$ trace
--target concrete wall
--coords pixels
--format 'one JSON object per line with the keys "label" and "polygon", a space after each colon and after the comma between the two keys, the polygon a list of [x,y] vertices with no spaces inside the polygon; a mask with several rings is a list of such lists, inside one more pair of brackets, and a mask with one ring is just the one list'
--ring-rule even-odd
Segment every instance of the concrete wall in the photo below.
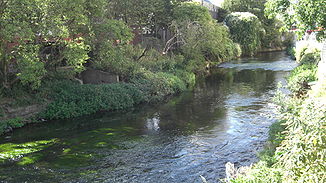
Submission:
{"label": "concrete wall", "polygon": [[102,71],[89,68],[81,73],[82,80],[84,85],[85,84],[104,84],[115,83],[119,82],[119,76],[117,75]]}

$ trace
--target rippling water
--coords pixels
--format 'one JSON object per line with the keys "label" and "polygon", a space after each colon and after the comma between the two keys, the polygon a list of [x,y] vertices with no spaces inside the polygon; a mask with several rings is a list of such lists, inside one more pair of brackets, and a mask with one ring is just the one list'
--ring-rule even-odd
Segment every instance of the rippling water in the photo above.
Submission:
{"label": "rippling water", "polygon": [[268,136],[268,127],[275,121],[273,105],[271,99],[275,91],[278,82],[283,82],[289,71],[297,65],[281,52],[274,52],[251,58],[243,59],[223,64],[212,70],[212,74],[208,77],[199,81],[194,91],[186,92],[180,96],[172,99],[167,103],[153,106],[140,106],[133,110],[125,112],[100,113],[95,115],[71,120],[57,121],[34,125],[16,131],[0,138],[0,160],[8,156],[3,152],[23,152],[22,155],[12,156],[10,160],[3,160],[0,166],[0,182],[7,182],[171,182],[201,182],[200,175],[206,178],[208,182],[216,182],[225,176],[225,163],[231,162],[238,166],[249,165],[257,160],[256,155],[262,148]]}

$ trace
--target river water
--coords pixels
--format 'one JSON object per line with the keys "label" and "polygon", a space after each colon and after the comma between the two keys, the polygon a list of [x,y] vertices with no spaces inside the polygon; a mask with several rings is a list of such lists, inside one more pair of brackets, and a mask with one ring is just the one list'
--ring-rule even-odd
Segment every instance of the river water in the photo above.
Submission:
{"label": "river water", "polygon": [[246,166],[257,161],[257,154],[263,147],[268,137],[268,127],[275,121],[274,106],[271,100],[279,82],[284,82],[285,78],[296,65],[282,52],[274,52],[260,55],[254,58],[247,58],[223,64],[213,69],[210,77],[199,79],[194,90],[173,98],[164,104],[140,106],[128,111],[103,113],[71,120],[55,121],[33,125],[15,131],[0,138],[0,182],[137,182],[141,183],[150,182],[201,182],[200,176],[205,177],[208,182],[217,182],[225,176],[225,163],[231,162],[238,166]]}

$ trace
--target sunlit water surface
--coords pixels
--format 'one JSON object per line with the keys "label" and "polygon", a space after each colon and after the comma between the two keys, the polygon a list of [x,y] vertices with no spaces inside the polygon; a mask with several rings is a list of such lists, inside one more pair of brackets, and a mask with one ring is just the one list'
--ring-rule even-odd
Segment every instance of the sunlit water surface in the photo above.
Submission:
{"label": "sunlit water surface", "polygon": [[257,154],[263,147],[268,135],[268,127],[275,121],[274,108],[272,98],[279,82],[284,82],[286,75],[297,65],[281,52],[274,52],[251,58],[243,59],[223,64],[212,70],[212,74],[207,78],[199,80],[197,85],[193,91],[184,93],[180,96],[173,98],[166,103],[153,106],[139,106],[127,112],[108,112],[71,120],[53,121],[41,124],[32,125],[1,137],[0,142],[0,182],[130,182],[188,182],[201,182],[200,175],[206,178],[208,182],[216,182],[225,176],[225,163],[231,162],[238,166],[249,165],[257,160]]}

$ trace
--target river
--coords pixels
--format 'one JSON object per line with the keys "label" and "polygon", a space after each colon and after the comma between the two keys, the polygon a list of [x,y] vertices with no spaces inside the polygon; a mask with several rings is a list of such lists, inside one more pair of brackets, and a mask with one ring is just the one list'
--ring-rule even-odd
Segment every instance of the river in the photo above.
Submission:
{"label": "river", "polygon": [[205,177],[208,182],[216,182],[225,176],[225,164],[232,161],[237,167],[249,165],[257,161],[257,154],[263,147],[268,137],[268,127],[276,121],[272,102],[272,98],[279,82],[285,82],[285,77],[297,65],[282,52],[273,52],[259,55],[253,58],[245,58],[222,64],[212,69],[210,76],[198,80],[197,84],[193,91],[186,92],[162,104],[138,106],[134,109],[126,111],[101,113],[85,117],[69,120],[53,121],[31,125],[15,131],[0,138],[0,182],[114,182],[163,182],[175,183],[184,182],[201,182],[200,176]]}

